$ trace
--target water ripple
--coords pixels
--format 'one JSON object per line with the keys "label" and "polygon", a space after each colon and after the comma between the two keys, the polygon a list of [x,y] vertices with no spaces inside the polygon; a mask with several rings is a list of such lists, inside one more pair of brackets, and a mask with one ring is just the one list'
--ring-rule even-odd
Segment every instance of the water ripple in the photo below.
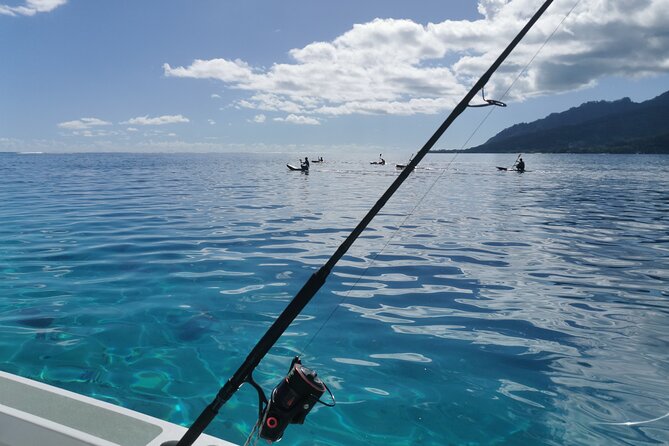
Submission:
{"label": "water ripple", "polygon": [[[514,176],[496,171],[497,156],[458,156],[454,162],[438,154],[426,158],[426,168],[416,171],[334,270],[328,282],[257,369],[255,379],[268,390],[278,382],[294,355],[300,354],[337,393],[338,407],[315,410],[303,429],[289,428],[285,441],[300,445],[436,444],[591,445],[668,443],[669,321],[669,159],[657,156],[584,156],[531,155],[532,172]],[[328,160],[306,176],[285,171],[287,155],[166,155],[88,154],[23,156],[3,154],[0,187],[0,357],[1,368],[183,424],[190,424],[310,275],[323,264],[396,176],[395,169],[369,165],[367,157]],[[244,390],[234,397],[210,432],[241,444],[257,413],[255,393]],[[436,180],[432,194],[422,196]]]}

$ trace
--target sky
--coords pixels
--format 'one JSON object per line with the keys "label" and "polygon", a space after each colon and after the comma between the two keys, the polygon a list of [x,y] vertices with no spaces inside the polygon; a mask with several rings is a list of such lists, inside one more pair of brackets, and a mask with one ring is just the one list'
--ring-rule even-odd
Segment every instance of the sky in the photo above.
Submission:
{"label": "sky", "polygon": [[[418,1],[376,0],[323,2],[298,0],[125,0],[103,1],[67,0],[0,0],[0,151],[82,152],[87,151],[158,152],[298,152],[307,149],[322,153],[417,151],[541,4],[541,0]],[[440,149],[459,149],[478,145],[512,124],[536,120],[587,101],[629,98],[639,103],[669,90],[669,0],[556,0],[485,87],[486,97],[505,101],[507,108],[469,108],[435,145]]]}

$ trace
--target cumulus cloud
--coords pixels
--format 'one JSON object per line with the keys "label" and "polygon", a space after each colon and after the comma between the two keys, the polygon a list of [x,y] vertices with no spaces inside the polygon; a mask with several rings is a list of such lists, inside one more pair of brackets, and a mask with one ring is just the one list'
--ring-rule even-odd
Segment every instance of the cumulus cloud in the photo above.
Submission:
{"label": "cumulus cloud", "polygon": [[146,126],[153,125],[163,125],[179,123],[186,123],[190,122],[189,119],[181,115],[165,115],[157,117],[149,117],[147,116],[132,118],[127,121],[122,122],[121,124],[134,125]]}
{"label": "cumulus cloud", "polygon": [[0,14],[15,16],[19,15],[28,16],[32,16],[41,12],[49,12],[60,6],[66,4],[68,0],[27,0],[23,6],[12,6],[0,4]]}
{"label": "cumulus cloud", "polygon": [[164,71],[167,76],[179,77],[202,78],[200,79],[215,78],[228,82],[241,83],[249,82],[253,77],[253,72],[251,68],[247,63],[240,60],[229,61],[224,59],[202,60],[197,59],[193,62],[190,67],[186,68],[182,67],[173,68],[167,63],[163,64]]}
{"label": "cumulus cloud", "polygon": [[[410,115],[420,113],[439,113],[453,107],[522,27],[541,2],[537,0],[478,0],[479,20],[420,24],[410,20],[380,19],[356,25],[330,42],[316,42],[290,51],[291,63],[277,63],[268,68],[253,67],[239,59],[194,60],[189,66],[174,67],[164,63],[164,75],[172,77],[220,80],[230,88],[249,92],[249,96],[237,102],[236,106],[255,110],[289,113],[282,121],[307,123],[306,117],[329,115],[374,114]],[[669,72],[669,0],[602,0],[580,3],[526,71],[525,66],[553,32],[577,1],[554,3],[512,54],[486,87],[487,97],[498,97],[520,76],[507,100],[521,100],[528,97],[587,88],[605,76],[622,76],[637,77]]]}
{"label": "cumulus cloud", "polygon": [[89,117],[91,118],[81,118],[77,120],[62,122],[57,125],[60,128],[71,130],[84,130],[89,129],[94,127],[111,125],[111,123],[97,118]]}
{"label": "cumulus cloud", "polygon": [[284,118],[274,118],[274,121],[291,123],[301,125],[320,125],[320,121],[314,118],[305,116],[300,116],[291,114]]}
{"label": "cumulus cloud", "polygon": [[253,122],[258,123],[264,123],[266,120],[266,116],[263,114],[257,114],[259,115],[255,115],[253,119]]}

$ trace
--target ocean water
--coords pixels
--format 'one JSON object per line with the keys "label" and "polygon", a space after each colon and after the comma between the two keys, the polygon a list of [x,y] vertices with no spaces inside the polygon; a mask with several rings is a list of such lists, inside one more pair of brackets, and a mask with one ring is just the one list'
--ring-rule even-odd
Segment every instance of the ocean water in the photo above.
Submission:
{"label": "ocean water", "polygon": [[[333,271],[330,279],[256,370],[255,377],[268,393],[282,378],[294,354],[318,372],[336,395],[336,408],[317,407],[302,426],[288,427],[282,445],[669,445],[669,388],[669,156],[527,155],[528,173],[498,172],[494,166],[511,164],[515,155],[450,155],[430,154]],[[284,168],[298,156],[289,154],[0,154],[0,369],[186,425],[194,420],[309,276],[322,265],[396,176],[394,165],[369,166],[375,154],[333,158],[327,157],[307,175]],[[241,445],[257,417],[257,395],[245,385],[222,410],[207,432]]]}

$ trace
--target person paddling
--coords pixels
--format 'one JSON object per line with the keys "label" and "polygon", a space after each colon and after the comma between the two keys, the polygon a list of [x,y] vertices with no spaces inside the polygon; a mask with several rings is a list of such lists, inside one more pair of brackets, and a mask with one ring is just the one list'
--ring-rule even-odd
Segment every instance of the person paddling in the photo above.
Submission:
{"label": "person paddling", "polygon": [[517,171],[522,173],[523,172],[525,171],[525,164],[522,158],[523,157],[519,157],[518,161],[515,166]]}
{"label": "person paddling", "polygon": [[385,165],[385,161],[382,157],[382,154],[379,155],[379,161],[380,159],[379,164],[381,165]]}
{"label": "person paddling", "polygon": [[305,157],[304,161],[301,162],[301,169],[304,171],[309,171],[309,162],[308,157]]}

